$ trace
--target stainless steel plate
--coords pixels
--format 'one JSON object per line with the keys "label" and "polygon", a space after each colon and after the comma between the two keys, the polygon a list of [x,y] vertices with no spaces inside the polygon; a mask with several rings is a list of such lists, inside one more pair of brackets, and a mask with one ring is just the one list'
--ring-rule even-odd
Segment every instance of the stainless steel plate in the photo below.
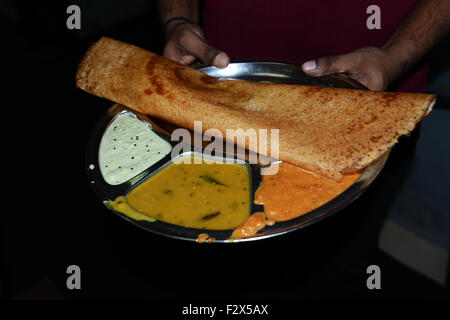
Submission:
{"label": "stainless steel plate", "polygon": [[[344,192],[329,202],[309,213],[288,221],[276,223],[272,226],[267,226],[255,235],[248,238],[233,240],[229,240],[233,230],[209,230],[188,228],[159,221],[152,222],[132,220],[121,213],[113,210],[116,214],[139,227],[157,234],[179,239],[196,241],[199,234],[205,233],[214,238],[214,242],[237,242],[257,240],[275,236],[299,229],[317,222],[341,210],[359,196],[371,183],[382,169],[388,157],[388,152],[386,154],[361,171],[361,177]],[[195,66],[200,70],[210,75],[221,78],[238,79],[269,82],[326,86],[348,88],[367,89],[357,82],[344,76],[330,76],[318,78],[309,77],[303,73],[298,65],[276,62],[233,62],[225,70],[209,66]],[[115,116],[119,113],[130,109],[116,104],[107,111],[99,120],[93,130],[88,143],[85,163],[88,180],[99,198],[104,203],[113,200],[118,196],[125,195],[138,184],[166,166],[171,160],[169,154],[158,162],[127,182],[116,186],[109,185],[104,181],[99,169],[98,160],[98,150],[104,130]],[[141,119],[151,124],[154,131],[173,145],[178,142],[171,142],[166,123],[158,119],[149,117],[134,111],[131,111]],[[251,201],[253,202],[254,194],[261,182],[260,169],[258,165],[248,165],[251,175]],[[252,204],[252,213],[263,210],[263,206]]]}

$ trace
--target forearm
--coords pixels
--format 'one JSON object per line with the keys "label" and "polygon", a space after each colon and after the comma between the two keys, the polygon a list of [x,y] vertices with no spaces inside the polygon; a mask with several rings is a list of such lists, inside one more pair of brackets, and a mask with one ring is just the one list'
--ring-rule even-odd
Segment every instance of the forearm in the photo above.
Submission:
{"label": "forearm", "polygon": [[164,23],[170,19],[176,17],[183,17],[188,19],[193,22],[198,23],[199,21],[199,5],[198,0],[159,0],[159,10],[161,21]]}
{"label": "forearm", "polygon": [[403,73],[412,65],[422,58],[433,46],[438,41],[449,32],[450,26],[450,1],[446,0],[421,0],[400,25],[386,43],[383,48],[386,53],[391,56],[395,66],[392,70],[393,78]]}

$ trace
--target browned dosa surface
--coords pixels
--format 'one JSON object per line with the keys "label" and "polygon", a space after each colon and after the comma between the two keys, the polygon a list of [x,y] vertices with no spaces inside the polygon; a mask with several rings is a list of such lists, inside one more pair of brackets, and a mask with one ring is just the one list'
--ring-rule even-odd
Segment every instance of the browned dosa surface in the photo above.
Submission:
{"label": "browned dosa surface", "polygon": [[126,43],[104,37],[90,47],[79,65],[76,78],[77,86],[86,91],[124,105],[143,113],[158,117],[192,130],[194,120],[202,120],[204,129],[216,128],[225,133],[225,129],[279,129],[279,158],[308,170],[337,181],[341,179],[343,173],[356,171],[366,166],[390,149],[397,141],[399,135],[409,134],[420,120],[430,112],[435,99],[434,95],[411,93],[392,93],[310,86],[258,83],[234,80],[219,81],[199,71]]}

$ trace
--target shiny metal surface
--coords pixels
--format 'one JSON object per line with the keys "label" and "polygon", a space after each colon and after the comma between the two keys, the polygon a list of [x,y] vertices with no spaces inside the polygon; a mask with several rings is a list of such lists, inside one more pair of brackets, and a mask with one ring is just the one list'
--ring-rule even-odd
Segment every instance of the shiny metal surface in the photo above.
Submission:
{"label": "shiny metal surface", "polygon": [[[361,176],[356,182],[340,195],[324,205],[300,217],[284,222],[279,222],[271,226],[267,226],[255,235],[245,239],[229,240],[233,230],[203,230],[183,227],[166,223],[161,221],[152,222],[142,221],[135,221],[120,213],[112,210],[116,214],[137,226],[151,232],[172,238],[196,241],[199,234],[205,233],[214,238],[214,242],[238,242],[258,240],[284,234],[291,231],[297,230],[317,222],[341,210],[364,192],[382,169],[388,157],[388,153],[361,171]],[[221,78],[238,79],[279,83],[288,83],[364,89],[365,87],[352,80],[342,76],[333,76],[314,78],[305,75],[297,65],[275,62],[236,62],[223,69],[207,66],[196,66],[201,70],[210,75]],[[98,168],[98,149],[104,130],[115,116],[119,113],[130,109],[116,104],[103,115],[93,130],[87,146],[85,164],[89,183],[103,203],[113,200],[120,195],[125,195],[140,183],[166,166],[171,162],[170,153],[160,161],[129,181],[117,186],[108,185],[103,179]],[[154,131],[173,145],[179,143],[170,141],[170,130],[166,130],[167,124],[160,120],[132,111],[141,119],[148,122]],[[251,202],[261,181],[260,166],[247,164],[251,174]],[[252,204],[252,213],[263,210],[263,206]]]}
{"label": "shiny metal surface", "polygon": [[198,65],[195,67],[212,76],[224,79],[237,79],[261,82],[284,83],[335,87],[346,88],[367,89],[365,86],[343,74],[321,77],[312,77],[304,74],[299,65],[280,62],[234,62],[229,64],[226,68],[222,69],[210,66]]}

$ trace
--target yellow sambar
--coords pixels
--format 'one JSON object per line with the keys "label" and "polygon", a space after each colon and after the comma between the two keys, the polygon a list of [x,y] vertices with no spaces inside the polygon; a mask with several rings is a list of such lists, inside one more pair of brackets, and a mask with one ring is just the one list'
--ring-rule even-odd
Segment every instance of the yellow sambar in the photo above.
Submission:
{"label": "yellow sambar", "polygon": [[[191,228],[215,230],[223,230],[232,229],[243,223],[250,213],[250,181],[248,168],[244,165],[238,164],[214,163],[208,164],[202,158],[201,163],[195,164],[193,156],[190,163],[173,163],[159,172],[152,176],[132,190],[127,197],[128,204],[136,211],[165,222]],[[197,158],[197,162],[201,161]]]}

